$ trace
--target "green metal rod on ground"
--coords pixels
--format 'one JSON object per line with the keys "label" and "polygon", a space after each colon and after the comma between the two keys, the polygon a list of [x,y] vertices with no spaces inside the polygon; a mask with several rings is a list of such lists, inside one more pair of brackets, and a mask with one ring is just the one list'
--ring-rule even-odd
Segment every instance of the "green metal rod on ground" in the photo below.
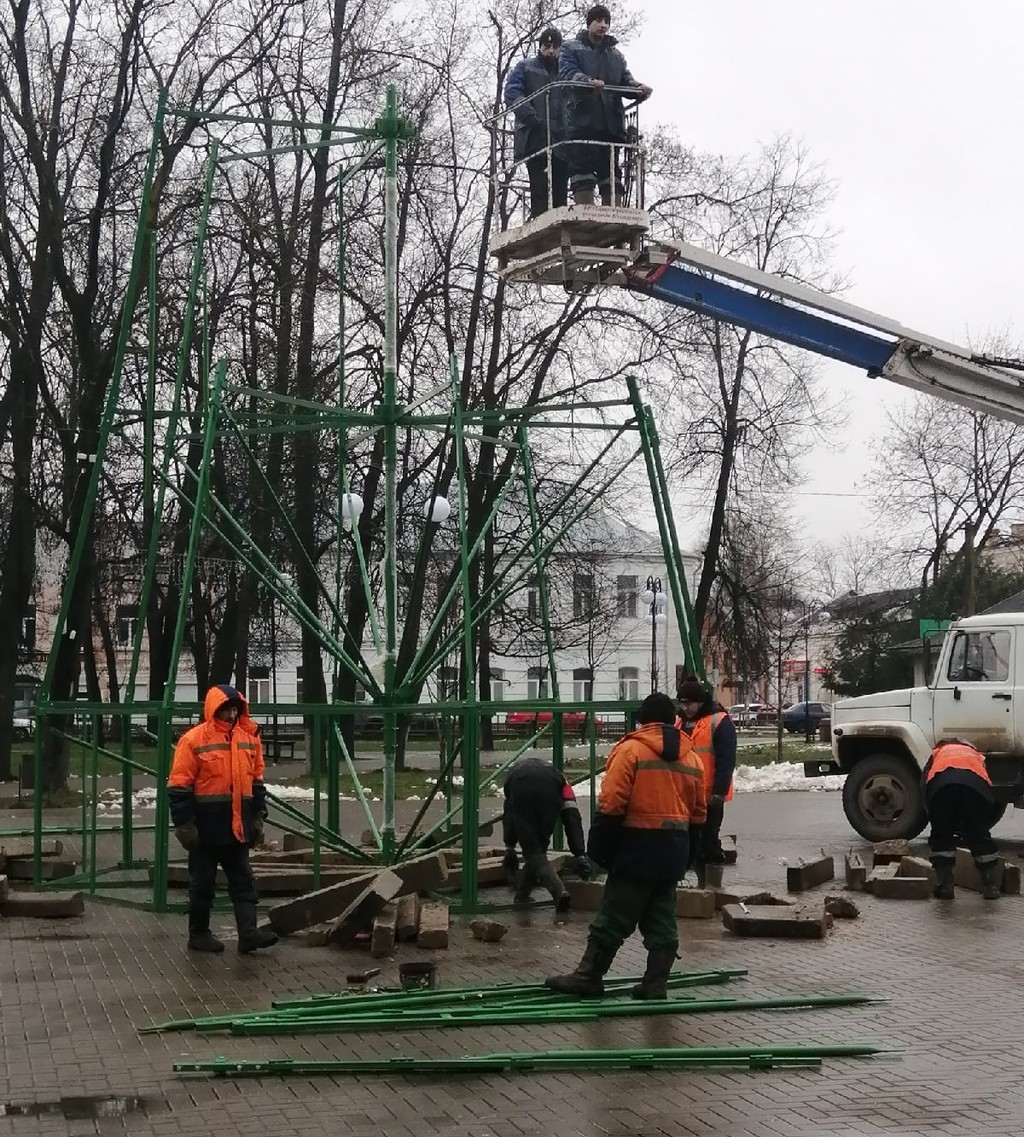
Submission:
{"label": "green metal rod on ground", "polygon": [[545,1007],[531,1006],[523,1008],[511,1003],[493,1007],[451,1007],[396,1014],[299,1017],[295,1016],[267,1017],[262,1020],[232,1023],[231,1034],[242,1036],[367,1031],[416,1030],[458,1026],[527,1025],[620,1018],[781,1009],[804,1009],[860,1005],[874,1001],[872,996],[850,995],[846,996],[782,997],[731,999],[606,1002],[594,999]]}
{"label": "green metal rod on ground", "polygon": [[[552,1001],[569,1002],[575,998],[548,991],[541,983],[508,983],[486,988],[465,987],[403,992],[392,991],[358,994],[321,994],[294,1000],[274,1000],[271,1012],[256,1012],[250,1015],[234,1014],[175,1020],[140,1028],[139,1033],[171,1031],[228,1029],[232,1022],[253,1018],[279,1011],[287,1011],[332,1013],[339,1005],[358,1010],[394,1007],[402,1009],[472,1001],[480,1003],[491,999],[504,1001],[518,996],[537,997],[547,994]],[[748,975],[747,970],[742,968],[707,972],[677,973],[669,979],[669,988],[723,982]],[[639,980],[639,976],[606,980],[606,989],[611,996],[624,993]]]}
{"label": "green metal rod on ground", "polygon": [[587,1071],[614,1068],[667,1068],[697,1066],[747,1066],[753,1068],[800,1065],[818,1066],[824,1058],[869,1056],[887,1052],[883,1048],[871,1045],[849,1044],[829,1046],[790,1046],[631,1049],[600,1051],[554,1051],[535,1053],[503,1053],[457,1058],[329,1059],[316,1060],[283,1058],[239,1061],[221,1058],[211,1060],[176,1062],[173,1067],[175,1073],[206,1073],[218,1076],[313,1075],[317,1074],[420,1073],[432,1074],[501,1071],[532,1071],[542,1069],[582,1069]]}

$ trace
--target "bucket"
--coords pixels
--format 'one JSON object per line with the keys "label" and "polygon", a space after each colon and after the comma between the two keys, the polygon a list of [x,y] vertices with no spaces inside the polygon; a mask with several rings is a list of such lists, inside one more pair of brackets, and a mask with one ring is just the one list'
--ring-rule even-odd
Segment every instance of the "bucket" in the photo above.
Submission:
{"label": "bucket", "polygon": [[399,980],[402,988],[406,990],[417,990],[434,989],[437,984],[436,965],[432,962],[411,962],[399,965]]}

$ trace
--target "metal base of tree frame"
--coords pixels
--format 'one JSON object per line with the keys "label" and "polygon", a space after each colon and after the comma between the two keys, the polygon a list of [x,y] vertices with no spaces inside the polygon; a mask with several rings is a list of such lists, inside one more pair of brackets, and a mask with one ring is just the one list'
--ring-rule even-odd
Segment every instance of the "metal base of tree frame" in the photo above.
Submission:
{"label": "metal base of tree frame", "polygon": [[[159,564],[160,523],[168,490],[177,498],[190,526],[178,589],[177,625],[162,700],[134,698],[146,620],[137,620],[125,700],[119,704],[81,702],[58,686],[59,661],[78,651],[68,619],[85,577],[81,571],[89,525],[80,526],[69,564],[54,644],[38,699],[34,786],[43,786],[44,747],[73,747],[79,754],[82,791],[81,821],[60,830],[81,837],[80,874],[53,884],[82,886],[98,897],[165,911],[179,906],[168,902],[169,810],[164,792],[175,740],[174,724],[195,715],[195,704],[176,700],[176,680],[197,577],[202,537],[213,538],[303,629],[304,638],[333,663],[335,677],[354,677],[367,693],[365,701],[330,701],[272,708],[303,715],[314,795],[310,813],[272,797],[270,825],[311,839],[314,888],[319,881],[321,851],[340,850],[357,862],[392,864],[452,841],[456,821],[462,849],[461,910],[477,909],[480,799],[519,755],[546,735],[559,769],[563,758],[563,712],[586,712],[592,786],[596,773],[596,714],[630,710],[619,702],[568,702],[560,698],[544,566],[630,462],[642,457],[661,538],[668,582],[688,669],[704,674],[653,418],[631,379],[626,399],[509,409],[464,407],[455,366],[429,396],[408,408],[397,400],[397,152],[412,130],[398,113],[395,91],[389,88],[385,112],[369,129],[294,123],[327,146],[357,144],[363,148],[338,185],[383,152],[385,189],[383,397],[371,413],[346,409],[343,363],[339,365],[337,402],[330,405],[273,391],[231,386],[229,361],[206,365],[200,440],[179,412],[199,305],[211,196],[220,162],[267,158],[294,146],[221,157],[212,142],[199,216],[173,396],[159,454],[154,409],[156,322],[155,208],[149,208],[164,116],[179,113],[160,97],[115,361],[99,438],[90,466],[89,517],[96,513],[109,439],[136,449],[143,472],[143,501],[153,503],[138,612],[147,613]],[[458,549],[450,549],[436,615],[411,645],[399,632],[396,514],[399,435],[415,430],[439,434],[454,477],[457,517],[467,518],[466,463],[481,445],[493,447],[509,458],[504,475],[486,503],[486,520],[471,533],[460,524]],[[337,441],[335,565],[325,575],[319,555],[300,541],[286,505],[269,483],[249,439],[262,432],[296,433],[316,430]],[[476,698],[475,656],[481,623],[535,575],[551,682],[549,698],[492,703]],[[210,483],[213,449],[229,447],[275,505],[300,581],[295,586],[240,518],[233,516]],[[395,775],[401,732],[409,715],[436,714],[442,723],[439,774],[414,823],[399,838],[395,825]],[[531,466],[530,434],[542,412],[544,429],[581,429],[580,411],[601,408],[590,427],[600,442],[591,463],[544,500],[537,500]],[[383,530],[380,561],[369,556],[371,537],[353,513],[345,459],[350,446],[379,432],[383,442]],[[123,426],[122,372],[146,261],[150,268],[148,400],[141,410],[142,434]],[[481,722],[485,716],[516,709],[553,712],[550,723],[486,774],[480,767]],[[350,744],[354,721],[370,713],[383,720],[383,782],[379,822],[356,769]],[[132,822],[134,778],[155,773],[132,758],[132,724],[144,715],[157,748],[155,824],[143,826]],[[511,551],[482,582],[474,570],[510,494],[528,511],[529,524],[513,535]],[[349,582],[363,590],[371,641],[355,643],[343,616],[342,533],[353,528]],[[368,850],[341,832],[339,788],[343,769],[351,780],[376,847]],[[98,811],[97,768],[101,754],[116,761],[121,769],[121,824],[107,824]],[[461,660],[459,697],[431,703],[420,700],[426,679],[455,654]],[[43,792],[34,793],[35,883],[43,887],[42,841],[57,830],[43,824]],[[423,572],[439,526],[429,516],[421,530],[416,565]],[[101,748],[98,718],[120,720],[120,750]],[[96,838],[120,834],[120,858],[101,864]],[[423,821],[433,801],[444,798],[444,816],[428,825]],[[136,837],[152,831],[152,856],[140,856]],[[204,120],[262,124],[262,120],[211,114]],[[186,479],[179,485],[171,471],[189,454]],[[379,565],[381,599],[374,594],[369,564]],[[433,492],[444,493],[440,461]],[[340,232],[344,233],[343,197],[339,191]],[[344,307],[338,314],[344,344]],[[456,795],[456,765],[463,781]]]}

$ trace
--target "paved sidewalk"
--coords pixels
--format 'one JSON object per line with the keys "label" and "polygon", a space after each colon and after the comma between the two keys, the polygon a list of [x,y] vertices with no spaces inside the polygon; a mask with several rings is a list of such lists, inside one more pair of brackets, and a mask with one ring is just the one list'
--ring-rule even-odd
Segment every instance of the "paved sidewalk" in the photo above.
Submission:
{"label": "paved sidewalk", "polygon": [[[182,916],[156,916],[90,901],[84,919],[62,922],[0,919],[0,1137],[53,1134],[197,1134],[236,1137],[344,1134],[348,1137],[536,1137],[689,1135],[867,1137],[1018,1135],[1024,1125],[1024,1033],[1020,1029],[1024,952],[1020,931],[1024,898],[989,903],[963,892],[952,906],[858,898],[863,914],[857,922],[839,922],[825,942],[742,941],[727,936],[717,921],[682,921],[682,968],[747,966],[751,977],[729,989],[733,995],[867,991],[887,996],[885,1004],[823,1011],[736,1013],[530,1028],[498,1027],[426,1032],[258,1039],[192,1033],[138,1036],[136,1027],[169,1018],[262,1008],[273,998],[338,990],[345,970],[367,965],[367,956],[288,941],[259,956],[196,957],[184,951]],[[905,1049],[885,1059],[828,1060],[821,1071],[570,1073],[426,1079],[408,1076],[242,1080],[178,1079],[170,1064],[180,1056],[438,1056],[511,1050],[805,1042],[873,1042]],[[821,847],[840,856],[854,840],[843,819],[838,793],[743,794],[727,807],[726,831],[739,833],[740,859],[731,879],[781,889],[785,873],[779,858],[812,857]],[[435,955],[443,985],[536,979],[574,964],[587,933],[585,916],[557,927],[549,908],[508,915],[513,927],[499,945],[473,941],[465,920],[453,920],[452,949]],[[1014,856],[1024,846],[1024,822],[1011,816],[995,833]],[[642,970],[643,948],[631,940],[615,965],[620,975]],[[425,955],[404,944],[393,961],[385,961],[381,982],[396,984],[398,963]],[[217,913],[221,931],[230,932],[227,914]],[[2,825],[24,814],[0,813]],[[354,832],[358,815],[345,813]]]}

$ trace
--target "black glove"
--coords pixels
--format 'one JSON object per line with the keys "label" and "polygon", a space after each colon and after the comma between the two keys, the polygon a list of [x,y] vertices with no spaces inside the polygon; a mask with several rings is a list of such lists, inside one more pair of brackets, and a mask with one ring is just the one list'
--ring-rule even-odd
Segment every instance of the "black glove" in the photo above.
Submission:
{"label": "black glove", "polygon": [[197,826],[195,820],[191,820],[175,827],[175,836],[184,849],[189,851],[198,846],[199,842],[199,836]]}
{"label": "black glove", "polygon": [[595,874],[594,868],[587,856],[583,855],[575,858],[575,869],[580,878],[585,881],[593,878]]}

